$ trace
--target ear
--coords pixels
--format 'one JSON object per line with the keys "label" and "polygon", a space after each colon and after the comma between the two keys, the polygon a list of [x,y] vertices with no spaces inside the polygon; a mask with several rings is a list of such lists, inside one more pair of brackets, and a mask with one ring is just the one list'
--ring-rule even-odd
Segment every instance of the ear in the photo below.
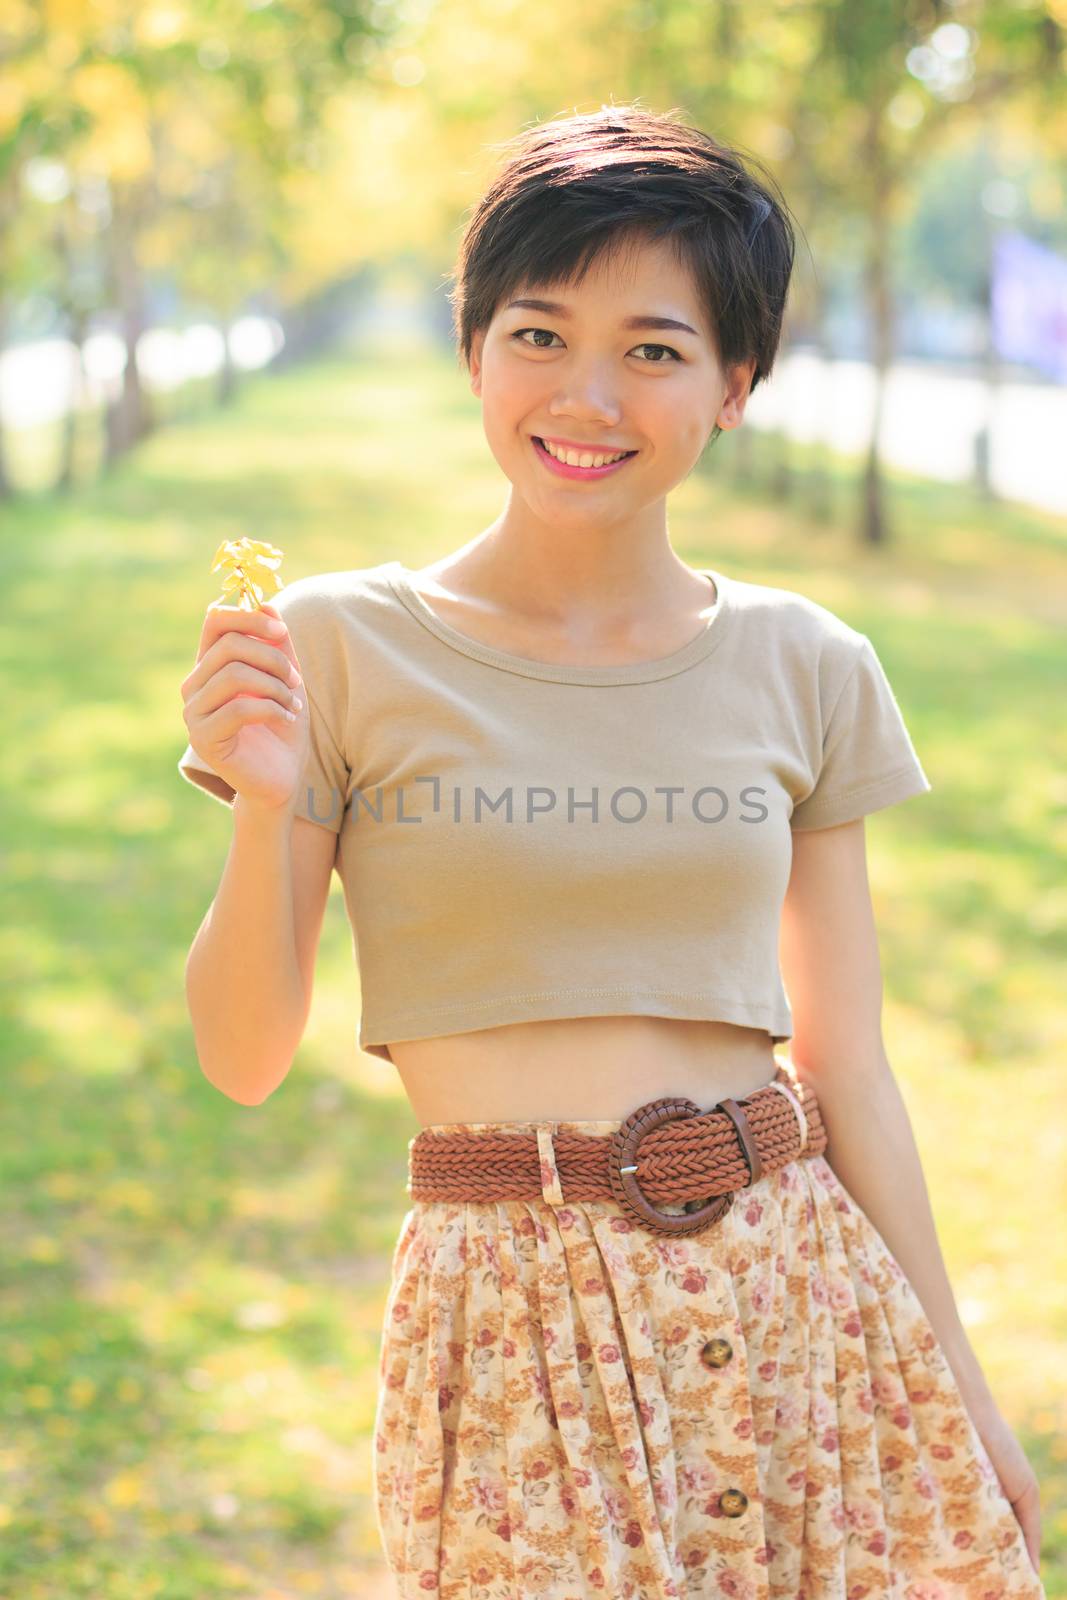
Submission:
{"label": "ear", "polygon": [[481,393],[482,353],[485,337],[485,330],[477,330],[472,336],[471,352],[469,364],[471,389],[473,394],[480,399]]}
{"label": "ear", "polygon": [[724,430],[735,428],[741,424],[758,360],[756,356],[730,367],[727,376],[727,389],[715,422]]}

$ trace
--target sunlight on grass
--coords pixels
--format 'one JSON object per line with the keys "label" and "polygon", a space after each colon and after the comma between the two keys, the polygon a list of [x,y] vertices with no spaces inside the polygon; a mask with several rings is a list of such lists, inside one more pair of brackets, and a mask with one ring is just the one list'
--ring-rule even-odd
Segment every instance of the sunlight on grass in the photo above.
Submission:
{"label": "sunlight on grass", "polygon": [[130,1013],[125,1006],[121,995],[92,987],[52,984],[39,981],[20,1000],[24,1023],[47,1045],[57,1062],[71,1062],[78,1074],[126,1073],[137,1069],[136,1047],[143,1033],[143,1019]]}

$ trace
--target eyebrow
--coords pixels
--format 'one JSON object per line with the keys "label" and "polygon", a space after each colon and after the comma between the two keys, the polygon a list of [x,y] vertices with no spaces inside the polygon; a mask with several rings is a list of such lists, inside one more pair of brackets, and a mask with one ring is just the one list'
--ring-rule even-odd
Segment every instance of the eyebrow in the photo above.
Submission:
{"label": "eyebrow", "polygon": [[[638,314],[623,320],[622,327],[631,330],[664,330],[683,331],[699,337],[697,330],[677,319],[649,314]],[[571,319],[571,314],[565,306],[560,303],[537,298],[521,298],[511,301],[506,309],[520,308],[539,311],[567,320]]]}

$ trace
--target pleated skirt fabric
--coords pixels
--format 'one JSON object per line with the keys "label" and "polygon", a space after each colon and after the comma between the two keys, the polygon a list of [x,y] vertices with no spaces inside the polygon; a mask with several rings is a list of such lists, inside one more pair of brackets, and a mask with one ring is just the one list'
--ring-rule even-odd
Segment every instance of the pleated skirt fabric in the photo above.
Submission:
{"label": "pleated skirt fabric", "polygon": [[403,1218],[394,1252],[382,1334],[373,1457],[375,1507],[381,1541],[401,1600],[435,1594],[445,1600],[721,1600],[1044,1600],[1019,1527],[918,1298],[879,1233],[821,1156],[793,1161],[740,1193],[721,1222],[697,1236],[672,1238],[644,1228],[612,1200],[564,1204],[551,1139],[558,1129],[607,1135],[618,1120],[432,1124],[431,1133],[539,1130],[543,1196],[532,1201],[415,1202]]}

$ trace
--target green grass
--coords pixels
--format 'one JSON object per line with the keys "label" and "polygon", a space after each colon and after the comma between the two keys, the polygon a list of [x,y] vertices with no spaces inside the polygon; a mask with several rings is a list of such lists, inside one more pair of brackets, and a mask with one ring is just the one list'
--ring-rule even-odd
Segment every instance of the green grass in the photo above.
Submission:
{"label": "green grass", "polygon": [[[193,663],[203,610],[216,593],[207,567],[220,540],[248,533],[284,548],[286,578],[395,557],[415,566],[464,543],[499,513],[505,487],[481,434],[477,404],[449,357],[329,362],[249,383],[230,412],[187,414],[102,481],[63,501],[39,494],[1,512],[7,738],[0,744],[8,905],[1,934],[4,978],[0,1326],[0,1591],[25,1599],[202,1600],[205,1595],[346,1597],[373,1593],[379,1552],[368,1493],[378,1334],[414,1122],[393,1069],[356,1049],[359,992],[338,884],[330,895],[310,1029],[287,1083],[259,1108],[238,1107],[206,1084],[197,1065],[184,1005],[184,957],[221,872],[231,828],[225,810],[181,780],[175,766],[185,742],[179,684]],[[916,1126],[947,1262],[979,1355],[1043,1482],[1047,1593],[1067,1595],[1067,1412],[1062,1375],[1067,1298],[1064,1250],[1062,1085],[1067,757],[1061,713],[1065,529],[1055,518],[1017,507],[984,506],[964,489],[889,475],[890,549],[860,550],[850,529],[859,463],[829,462],[829,513],[809,514],[816,461],[796,449],[790,502],[767,496],[774,441],[753,435],[751,478],[737,481],[727,434],[670,500],[671,541],[684,560],[809,593],[873,637],[934,787],[930,796],[871,818],[867,830],[886,977],[885,1039]],[[25,444],[41,484],[54,442],[41,434]]]}

